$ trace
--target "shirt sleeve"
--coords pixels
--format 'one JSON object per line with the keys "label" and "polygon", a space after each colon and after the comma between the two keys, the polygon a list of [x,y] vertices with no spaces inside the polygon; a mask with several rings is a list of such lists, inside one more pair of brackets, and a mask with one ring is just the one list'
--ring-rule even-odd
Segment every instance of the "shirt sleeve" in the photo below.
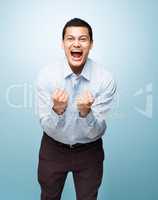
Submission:
{"label": "shirt sleeve", "polygon": [[94,139],[104,134],[106,129],[106,117],[109,110],[111,109],[113,100],[114,99],[114,95],[116,91],[116,83],[112,78],[107,85],[103,85],[91,108],[91,110],[86,117],[82,117],[78,116],[78,123],[80,128],[81,126],[82,131],[86,137],[91,138],[89,139]]}
{"label": "shirt sleeve", "polygon": [[52,106],[53,108],[53,103],[51,99],[51,93],[49,90],[49,83],[47,79],[47,77],[45,73],[40,73],[36,83],[36,108],[40,123],[41,126],[46,133],[51,136],[58,133],[58,129],[59,130],[64,126],[65,122],[65,113],[61,115],[59,115],[55,112],[53,111]]}

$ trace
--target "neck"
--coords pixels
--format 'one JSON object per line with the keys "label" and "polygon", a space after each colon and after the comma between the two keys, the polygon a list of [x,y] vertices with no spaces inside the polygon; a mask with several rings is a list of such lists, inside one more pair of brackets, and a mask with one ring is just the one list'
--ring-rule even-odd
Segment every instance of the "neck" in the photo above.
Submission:
{"label": "neck", "polygon": [[83,65],[78,67],[74,67],[70,65],[71,70],[77,75],[79,75],[82,71],[84,67],[84,63]]}
{"label": "neck", "polygon": [[81,74],[82,71],[85,66],[86,62],[86,60],[83,64],[77,67],[76,67],[72,65],[71,66],[69,62],[69,65],[70,67],[73,72],[77,75]]}

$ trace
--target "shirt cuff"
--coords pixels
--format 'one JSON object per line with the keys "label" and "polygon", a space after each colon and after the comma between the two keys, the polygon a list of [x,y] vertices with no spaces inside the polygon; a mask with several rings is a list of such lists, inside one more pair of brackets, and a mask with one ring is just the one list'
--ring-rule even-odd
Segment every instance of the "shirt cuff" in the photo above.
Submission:
{"label": "shirt cuff", "polygon": [[96,119],[94,115],[92,109],[87,115],[86,117],[81,117],[79,114],[79,120],[83,122],[84,123],[88,123],[86,124],[90,127],[94,127],[93,126],[96,121]]}
{"label": "shirt cuff", "polygon": [[65,122],[65,111],[62,115],[58,115],[52,108],[51,111],[51,115],[53,119],[53,120],[55,123],[56,128],[60,128],[64,126]]}

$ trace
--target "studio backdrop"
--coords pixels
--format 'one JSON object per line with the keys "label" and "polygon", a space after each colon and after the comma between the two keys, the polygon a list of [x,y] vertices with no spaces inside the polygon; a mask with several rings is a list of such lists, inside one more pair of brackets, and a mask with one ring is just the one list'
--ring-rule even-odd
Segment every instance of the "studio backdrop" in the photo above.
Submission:
{"label": "studio backdrop", "polygon": [[[157,104],[158,96],[157,84],[158,64],[157,54],[158,50],[158,1],[154,0],[133,0],[129,1],[125,0],[81,0],[77,1],[71,0],[64,1],[58,0],[1,0],[0,3],[0,199],[5,200],[37,200],[40,196],[40,190],[37,179],[38,154],[42,133],[37,117],[34,87],[38,72],[41,68],[59,58],[63,57],[64,53],[61,47],[61,35],[64,24],[70,19],[76,17],[84,19],[92,26],[94,34],[94,46],[90,54],[90,57],[102,64],[107,70],[111,71],[117,82],[118,87],[115,101],[112,110],[107,117],[107,123],[108,125],[106,133],[103,137],[105,153],[104,172],[103,182],[99,194],[99,200],[158,200],[158,128],[157,124],[158,114]],[[66,182],[62,196],[62,200],[75,200],[75,192],[71,172]]]}

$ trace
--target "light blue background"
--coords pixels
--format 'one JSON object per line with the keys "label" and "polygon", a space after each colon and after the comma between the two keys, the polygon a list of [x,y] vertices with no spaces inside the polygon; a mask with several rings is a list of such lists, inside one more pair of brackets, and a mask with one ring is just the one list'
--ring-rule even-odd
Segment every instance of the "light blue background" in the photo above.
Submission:
{"label": "light blue background", "polygon": [[[5,200],[32,200],[39,199],[40,189],[37,180],[36,172],[38,160],[38,154],[42,132],[35,114],[34,104],[33,87],[34,81],[40,68],[50,62],[55,58],[63,55],[63,51],[60,47],[62,29],[66,21],[74,17],[80,17],[86,20],[92,25],[94,33],[94,47],[90,56],[106,66],[114,75],[118,83],[118,97],[112,113],[108,119],[108,129],[104,138],[105,155],[106,155],[104,168],[105,170],[103,182],[99,195],[99,200],[158,200],[158,136],[157,119],[158,115],[157,102],[157,86],[158,62],[157,58],[158,46],[158,27],[157,23],[158,19],[158,1],[154,0],[119,0],[92,0],[68,1],[54,0],[26,0],[0,0],[0,7],[0,94],[0,176],[0,199]],[[75,195],[74,188],[71,175],[69,175],[62,196],[62,200],[75,200]],[[135,107],[144,110],[146,105],[150,111],[147,116],[139,112]],[[22,105],[22,108],[13,108],[8,102],[15,104]],[[146,100],[149,96],[151,100],[150,104],[146,104]],[[150,91],[146,93],[146,87],[151,85]],[[135,96],[134,94],[142,90],[142,94]]]}

